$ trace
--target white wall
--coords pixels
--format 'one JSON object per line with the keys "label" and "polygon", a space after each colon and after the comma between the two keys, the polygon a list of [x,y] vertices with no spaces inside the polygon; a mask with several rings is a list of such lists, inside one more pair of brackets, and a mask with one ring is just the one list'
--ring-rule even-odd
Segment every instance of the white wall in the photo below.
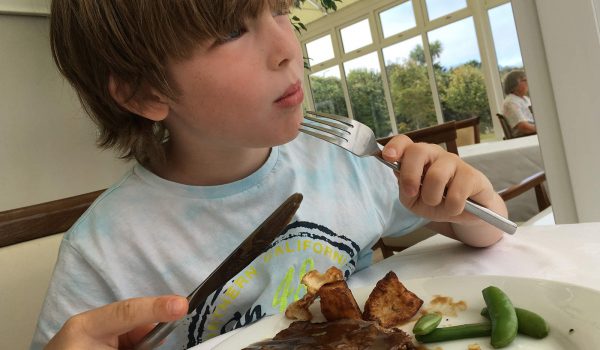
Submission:
{"label": "white wall", "polygon": [[557,223],[600,221],[600,184],[600,103],[600,41],[596,15],[595,0],[564,1],[560,0],[520,0],[513,3],[522,52],[529,80],[531,98],[536,108],[536,122],[538,126],[540,143]]}
{"label": "white wall", "polygon": [[51,58],[48,40],[49,18],[0,14],[0,211],[21,207],[89,192],[105,188],[118,179],[129,165],[120,160],[116,160],[112,152],[98,150],[95,145],[95,128],[84,114],[72,89],[59,75]]}

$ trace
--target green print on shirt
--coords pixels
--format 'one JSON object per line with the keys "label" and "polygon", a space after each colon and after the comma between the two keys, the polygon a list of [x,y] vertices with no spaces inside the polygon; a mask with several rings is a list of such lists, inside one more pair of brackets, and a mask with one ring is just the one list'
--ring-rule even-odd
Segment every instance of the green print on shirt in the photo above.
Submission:
{"label": "green print on shirt", "polygon": [[289,297],[292,291],[293,293],[293,301],[296,301],[300,299],[300,294],[304,295],[306,292],[306,287],[299,282],[306,273],[314,268],[314,260],[311,258],[306,258],[302,264],[298,276],[298,283],[294,290],[290,290],[290,287],[294,279],[295,268],[292,266],[288,269],[283,279],[280,283],[273,298],[272,304],[273,308],[278,309],[283,313],[290,302]]}

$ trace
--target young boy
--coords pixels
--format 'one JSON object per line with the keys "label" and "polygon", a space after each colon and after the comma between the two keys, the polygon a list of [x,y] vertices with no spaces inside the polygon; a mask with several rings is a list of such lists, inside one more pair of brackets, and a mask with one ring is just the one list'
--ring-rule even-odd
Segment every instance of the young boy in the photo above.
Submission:
{"label": "young boy", "polygon": [[51,22],[51,46],[58,67],[78,92],[83,104],[100,128],[100,145],[119,149],[126,158],[135,158],[138,164],[118,183],[106,191],[65,235],[32,346],[38,349],[52,337],[70,316],[122,299],[165,294],[187,295],[275,208],[293,192],[302,192],[305,200],[293,220],[271,248],[215,293],[169,336],[162,349],[182,349],[280,311],[305,293],[298,279],[313,267],[323,271],[334,264],[348,276],[371,262],[371,247],[383,235],[401,235],[426,224],[437,231],[473,246],[490,246],[501,238],[501,232],[461,210],[468,197],[505,216],[506,208],[484,175],[436,145],[414,144],[405,135],[394,138],[383,151],[387,161],[402,161],[402,170],[396,175],[373,158],[358,158],[333,145],[297,133],[302,116],[303,57],[287,15],[290,1],[262,0],[194,0],[178,1],[156,0],[53,0]]}

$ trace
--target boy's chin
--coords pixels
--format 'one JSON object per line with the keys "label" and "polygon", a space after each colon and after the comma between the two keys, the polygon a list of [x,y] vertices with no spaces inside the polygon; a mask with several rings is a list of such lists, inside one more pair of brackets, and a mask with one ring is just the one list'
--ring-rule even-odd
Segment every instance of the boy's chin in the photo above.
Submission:
{"label": "boy's chin", "polygon": [[290,142],[297,138],[300,132],[299,129],[293,129],[286,133],[282,134],[280,138],[279,138],[274,146],[277,146],[285,144]]}

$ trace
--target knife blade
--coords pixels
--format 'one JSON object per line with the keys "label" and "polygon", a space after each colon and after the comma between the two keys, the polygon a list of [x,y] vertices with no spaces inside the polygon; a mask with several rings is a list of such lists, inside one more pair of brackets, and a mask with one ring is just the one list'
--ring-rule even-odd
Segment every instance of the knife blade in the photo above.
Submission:
{"label": "knife blade", "polygon": [[[187,298],[189,303],[188,314],[192,312],[197,308],[207,299],[209,295],[229,281],[244,269],[270,245],[273,241],[289,223],[296,212],[303,198],[302,194],[296,192],[284,202],[241,243]],[[149,350],[154,348],[183,321],[181,320],[163,323],[160,323],[149,333],[144,337],[140,343],[136,346],[135,350]]]}

